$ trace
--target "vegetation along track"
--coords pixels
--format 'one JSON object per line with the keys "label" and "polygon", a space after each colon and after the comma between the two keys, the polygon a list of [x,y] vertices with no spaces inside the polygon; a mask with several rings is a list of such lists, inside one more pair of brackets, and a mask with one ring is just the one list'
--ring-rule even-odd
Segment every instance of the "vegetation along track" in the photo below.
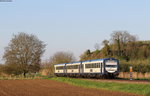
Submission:
{"label": "vegetation along track", "polygon": [[83,80],[87,80],[101,82],[110,82],[123,83],[127,83],[140,84],[150,84],[150,80],[133,80],[119,79],[90,79],[92,78],[89,79],[85,78],[87,79],[84,78]]}

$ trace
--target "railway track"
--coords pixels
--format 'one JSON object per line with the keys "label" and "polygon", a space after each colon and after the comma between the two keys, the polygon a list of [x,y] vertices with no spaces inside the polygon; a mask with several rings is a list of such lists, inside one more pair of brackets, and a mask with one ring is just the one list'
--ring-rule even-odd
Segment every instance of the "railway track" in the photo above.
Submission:
{"label": "railway track", "polygon": [[119,79],[90,79],[92,78],[89,79],[85,78],[87,79],[83,78],[81,79],[86,80],[98,82],[110,82],[123,83],[127,83],[140,84],[150,84],[150,80],[133,80]]}

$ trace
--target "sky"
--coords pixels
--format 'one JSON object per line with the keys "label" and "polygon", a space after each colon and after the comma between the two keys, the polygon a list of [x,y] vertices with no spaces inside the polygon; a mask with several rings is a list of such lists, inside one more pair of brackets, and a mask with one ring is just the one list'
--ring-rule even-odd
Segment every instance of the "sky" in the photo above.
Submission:
{"label": "sky", "polygon": [[110,36],[113,31],[122,31],[127,30],[130,34],[139,36],[139,40],[150,40],[150,0],[12,0],[12,2],[0,2],[0,63],[4,61],[2,58],[4,53],[4,49],[9,43],[12,38],[13,34],[18,34],[18,32],[23,32],[36,35],[41,41],[45,42],[46,46],[46,50],[42,58],[43,60],[50,59],[48,58],[58,51],[72,52],[78,60],[81,54],[88,49],[93,50],[95,49],[94,46],[97,42],[101,47],[101,42],[106,39],[109,40]]}

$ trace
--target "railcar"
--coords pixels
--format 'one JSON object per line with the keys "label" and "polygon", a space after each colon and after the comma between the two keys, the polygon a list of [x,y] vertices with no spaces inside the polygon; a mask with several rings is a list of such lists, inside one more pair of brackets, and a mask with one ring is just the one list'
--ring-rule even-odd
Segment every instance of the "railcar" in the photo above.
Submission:
{"label": "railcar", "polygon": [[65,74],[65,63],[63,64],[58,64],[54,65],[55,71],[55,75],[58,76],[65,76],[64,72]]}
{"label": "railcar", "polygon": [[77,77],[79,77],[92,78],[90,77],[97,78],[114,78],[118,76],[119,74],[119,60],[118,60],[114,58],[105,58],[103,59],[90,60],[79,62],[66,63],[60,64],[56,64],[54,65],[55,71],[55,75],[58,76]]}

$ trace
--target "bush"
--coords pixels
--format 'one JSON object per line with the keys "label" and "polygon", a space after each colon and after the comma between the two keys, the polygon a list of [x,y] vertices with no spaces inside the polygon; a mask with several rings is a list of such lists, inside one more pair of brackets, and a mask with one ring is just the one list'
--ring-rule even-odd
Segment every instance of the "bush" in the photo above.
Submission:
{"label": "bush", "polygon": [[125,61],[121,61],[120,64],[120,71],[123,72],[129,72],[129,67],[132,66],[134,72],[139,72],[143,73],[150,72],[150,64],[149,60],[145,60],[141,61],[140,59],[140,61],[136,60],[134,61],[127,62]]}

